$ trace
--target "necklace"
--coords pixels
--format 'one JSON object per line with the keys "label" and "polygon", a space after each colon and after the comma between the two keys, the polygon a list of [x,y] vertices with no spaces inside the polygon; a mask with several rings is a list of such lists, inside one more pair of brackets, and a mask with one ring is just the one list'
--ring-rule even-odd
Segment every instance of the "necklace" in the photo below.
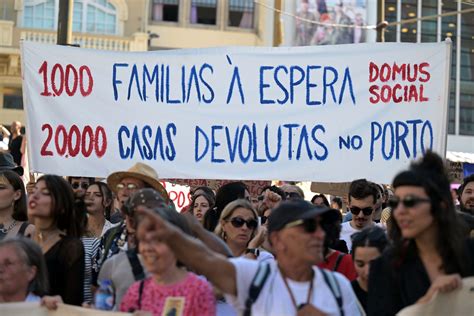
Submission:
{"label": "necklace", "polygon": [[55,235],[58,231],[57,229],[52,229],[54,230],[44,231],[38,230],[37,237],[38,235],[38,240],[40,243],[44,243],[48,241],[50,238],[50,237]]}
{"label": "necklace", "polygon": [[291,289],[289,286],[287,279],[280,267],[279,266],[279,270],[285,285],[287,289],[293,304],[296,310],[300,309],[304,306],[311,303],[310,302],[313,290],[314,276],[314,270],[312,270],[311,276],[310,287],[308,291],[308,293],[306,303],[301,303],[303,304],[298,305]]}
{"label": "necklace", "polygon": [[16,226],[17,222],[16,220],[13,220],[9,226],[6,229],[2,223],[0,230],[0,234],[6,235],[11,230]]}

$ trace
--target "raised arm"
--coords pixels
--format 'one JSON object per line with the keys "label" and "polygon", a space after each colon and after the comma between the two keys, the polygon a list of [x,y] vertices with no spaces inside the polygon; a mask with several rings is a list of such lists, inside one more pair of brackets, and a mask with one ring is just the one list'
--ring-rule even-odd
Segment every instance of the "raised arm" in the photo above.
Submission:
{"label": "raised arm", "polygon": [[3,135],[3,137],[9,137],[11,133],[9,133],[11,132],[2,125],[0,125],[0,133],[4,134]]}
{"label": "raised arm", "polygon": [[225,293],[232,295],[237,295],[236,280],[236,271],[234,265],[224,256],[213,251],[206,246],[199,240],[187,235],[173,225],[164,220],[150,209],[140,205],[136,210],[139,215],[144,217],[139,221],[138,232],[139,239],[151,241],[159,241],[166,242],[173,251],[178,260],[196,272],[203,275],[212,283]]}
{"label": "raised arm", "polygon": [[215,234],[205,229],[202,225],[194,216],[189,213],[182,214],[187,221],[193,232],[196,238],[200,240],[209,248],[213,251],[223,255],[226,257],[232,257],[232,253],[226,243],[220,238]]}

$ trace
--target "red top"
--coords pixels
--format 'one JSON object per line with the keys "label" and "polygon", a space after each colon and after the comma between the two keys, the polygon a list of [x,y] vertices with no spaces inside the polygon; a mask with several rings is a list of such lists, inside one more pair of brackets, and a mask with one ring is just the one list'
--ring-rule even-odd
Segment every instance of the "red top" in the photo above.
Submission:
{"label": "red top", "polygon": [[[351,281],[355,280],[357,277],[357,275],[351,255],[341,253],[344,254],[340,261],[338,267],[335,271],[336,271],[342,274]],[[335,250],[332,254],[321,263],[317,265],[318,267],[333,271],[336,263],[337,258],[341,252]]]}

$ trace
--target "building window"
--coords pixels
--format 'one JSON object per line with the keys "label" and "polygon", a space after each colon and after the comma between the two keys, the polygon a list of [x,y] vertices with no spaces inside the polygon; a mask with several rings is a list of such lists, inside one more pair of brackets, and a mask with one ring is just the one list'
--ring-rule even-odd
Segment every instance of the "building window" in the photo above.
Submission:
{"label": "building window", "polygon": [[[456,90],[456,53],[457,49],[456,40],[457,42],[456,35],[457,31],[456,22],[457,19],[455,15],[453,16],[448,16],[442,17],[441,36],[441,40],[445,40],[447,36],[450,37],[452,41],[453,45],[452,44],[453,49],[451,52],[451,73],[449,106],[448,119],[448,134],[455,134],[456,130],[456,125],[460,125],[460,122],[456,121],[456,106],[457,98],[459,98],[459,94]],[[443,4],[442,9],[443,13],[457,11],[457,3],[448,1]],[[459,113],[461,116],[462,114],[460,111]]]}
{"label": "building window", "polygon": [[55,0],[46,0],[42,1],[34,0],[24,0],[24,14],[23,27],[27,28],[50,29],[54,29],[57,16]]}
{"label": "building window", "polygon": [[251,29],[254,25],[254,0],[230,0],[229,7],[228,26],[235,27],[246,28]]}
{"label": "building window", "polygon": [[3,92],[3,108],[6,109],[16,109],[21,110],[23,109],[23,105],[22,92],[21,88],[14,88],[4,87]]}
{"label": "building window", "polygon": [[86,33],[111,34],[116,34],[116,24],[117,16],[115,7],[106,0],[99,0],[91,1],[83,0],[87,7],[87,19],[86,26],[87,24]]}
{"label": "building window", "polygon": [[191,0],[190,22],[193,24],[197,24],[216,25],[217,19],[217,0]]}
{"label": "building window", "polygon": [[[395,0],[386,0],[385,5],[385,20],[390,23],[391,22],[396,22],[397,20],[397,4]],[[396,35],[397,29],[395,26],[391,26],[386,29],[386,30],[384,34],[386,43],[387,42],[396,42]]]}
{"label": "building window", "polygon": [[[474,13],[463,14],[461,17],[460,34],[461,32],[460,59],[460,110],[459,135],[470,135],[474,136]],[[468,9],[473,6],[463,2],[462,9]]]}
{"label": "building window", "polygon": [[82,24],[83,17],[83,13],[82,15],[83,9],[83,4],[79,2],[75,2],[77,3],[74,3],[73,12],[73,31],[76,32],[80,32],[82,31],[83,23]]}
{"label": "building window", "polygon": [[[421,42],[437,42],[437,19],[431,19],[429,20],[421,21]],[[438,5],[438,0],[424,0],[422,8],[422,16],[433,16],[437,15]]]}
{"label": "building window", "polygon": [[[117,34],[117,12],[115,7],[107,0],[74,0],[73,17],[73,31],[85,33],[108,34],[114,35]],[[23,27],[29,28],[50,29],[56,29],[59,9],[59,0],[24,0],[24,4]]]}
{"label": "building window", "polygon": [[152,5],[152,21],[159,21],[178,22],[179,16],[179,0],[153,0]]}
{"label": "building window", "polygon": [[[401,25],[401,42],[413,42],[413,43],[417,42],[417,23],[407,23]],[[417,0],[407,0],[402,2],[401,19],[403,20],[416,18],[418,14],[417,9]]]}

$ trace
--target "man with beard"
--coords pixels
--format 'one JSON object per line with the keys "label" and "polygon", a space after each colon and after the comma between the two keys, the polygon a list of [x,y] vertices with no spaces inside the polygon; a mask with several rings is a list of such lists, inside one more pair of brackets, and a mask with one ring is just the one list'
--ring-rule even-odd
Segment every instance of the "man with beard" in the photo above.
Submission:
{"label": "man with beard", "polygon": [[460,204],[460,212],[458,213],[463,220],[464,220],[468,227],[468,232],[472,237],[472,233],[474,230],[474,174],[464,178],[462,185],[458,188],[458,197]]}
{"label": "man with beard", "polygon": [[345,222],[342,225],[341,234],[340,238],[346,242],[348,250],[350,251],[352,246],[351,235],[365,228],[375,224],[373,220],[374,211],[376,206],[378,192],[376,185],[364,179],[353,180],[350,186],[348,195],[349,199],[349,209],[352,215],[351,221]]}
{"label": "man with beard", "polygon": [[84,200],[85,195],[86,191],[89,186],[89,185],[93,183],[95,179],[91,177],[76,177],[70,176],[72,177],[68,177],[68,181],[70,184],[73,190],[75,200]]}
{"label": "man with beard", "polygon": [[466,177],[465,177],[462,184],[459,188],[458,192],[459,196],[460,208],[461,212],[470,213],[468,214],[474,215],[474,174],[471,175]]}

